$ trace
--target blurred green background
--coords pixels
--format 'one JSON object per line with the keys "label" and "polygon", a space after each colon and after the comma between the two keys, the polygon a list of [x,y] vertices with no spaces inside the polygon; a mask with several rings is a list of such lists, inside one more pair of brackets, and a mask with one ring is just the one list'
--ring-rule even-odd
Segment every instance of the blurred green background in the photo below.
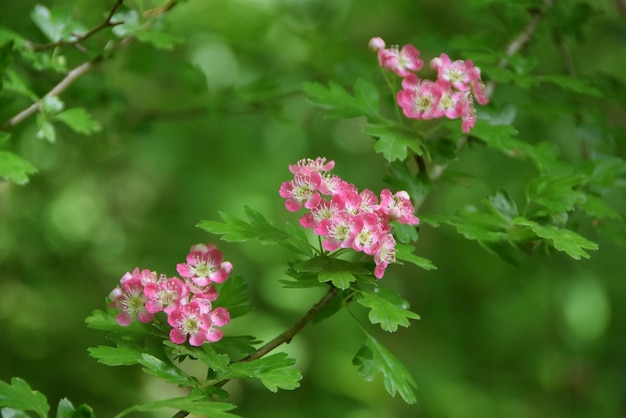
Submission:
{"label": "blurred green background", "polygon": [[[32,119],[15,128],[13,147],[40,169],[27,186],[1,185],[0,197],[0,380],[21,376],[54,404],[62,397],[93,406],[98,416],[109,417],[130,404],[176,394],[176,388],[162,386],[136,368],[107,368],[88,356],[87,347],[106,343],[101,333],[85,328],[84,318],[100,307],[123,273],[138,266],[173,275],[192,244],[219,240],[194,227],[202,219],[218,219],[218,210],[243,215],[243,204],[253,207],[278,224],[297,221],[297,215],[286,213],[277,189],[290,175],[286,166],[304,157],[325,156],[336,161],[336,173],[360,187],[381,190],[386,166],[357,121],[330,121],[308,103],[300,90],[302,81],[336,81],[349,86],[360,76],[384,85],[374,54],[366,48],[371,36],[381,36],[390,44],[415,43],[426,61],[444,51],[454,59],[461,58],[458,46],[471,40],[492,50],[503,50],[525,25],[529,16],[518,3],[486,0],[415,1],[407,0],[191,0],[174,8],[166,19],[170,31],[183,39],[174,49],[164,51],[136,41],[78,81],[61,96],[68,107],[85,106],[103,126],[102,132],[86,138],[61,129],[56,145],[39,139]],[[423,318],[395,334],[374,333],[390,350],[406,363],[418,384],[416,405],[409,406],[385,393],[381,378],[367,384],[350,361],[364,341],[359,329],[345,312],[305,329],[285,350],[297,358],[304,375],[301,389],[272,394],[259,385],[238,382],[228,387],[241,415],[256,418],[552,417],[626,417],[626,261],[619,240],[597,233],[585,219],[580,222],[584,234],[601,245],[589,260],[576,262],[562,254],[532,254],[518,267],[509,266],[450,229],[421,226],[418,253],[434,261],[439,270],[427,272],[412,266],[391,266],[383,280],[400,292]],[[256,311],[231,323],[228,334],[250,333],[266,341],[294,322],[320,295],[314,290],[283,290],[279,283],[290,255],[277,248],[251,243],[218,245],[252,289]],[[465,148],[451,168],[475,175],[463,184],[438,184],[420,213],[449,214],[468,203],[476,205],[498,187],[507,187],[521,200],[525,180],[535,174],[532,165],[478,146]],[[576,154],[587,126],[570,111],[569,104],[552,101],[551,91],[526,92],[512,86],[497,86],[492,107],[512,103],[518,108],[517,126],[521,139],[555,141],[565,158]],[[590,76],[604,74],[626,83],[626,18],[619,14],[618,2],[597,0],[580,35],[567,38],[578,73]],[[0,4],[0,23],[34,41],[46,42],[28,16],[37,2],[26,0]],[[560,72],[563,66],[547,25],[541,26],[527,51],[539,58],[538,72]],[[92,26],[101,21],[113,1],[42,1],[46,6],[65,5]],[[599,112],[623,134],[626,117],[623,88],[612,97],[596,99]],[[32,71],[24,73],[38,94],[45,94],[61,77]],[[1,103],[0,120],[5,121],[29,104],[18,101]],[[558,9],[569,16],[580,3],[560,0]],[[625,214],[626,198],[610,195],[620,213]],[[70,63],[82,63],[79,52],[64,50]],[[107,37],[104,32],[88,42],[95,47]],[[555,116],[548,122],[537,114],[548,111]]]}

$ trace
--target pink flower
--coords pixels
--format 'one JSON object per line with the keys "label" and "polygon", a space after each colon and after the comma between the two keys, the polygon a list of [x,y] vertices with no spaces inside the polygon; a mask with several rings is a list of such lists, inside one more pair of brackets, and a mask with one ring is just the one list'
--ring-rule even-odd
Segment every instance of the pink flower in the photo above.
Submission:
{"label": "pink flower", "polygon": [[345,211],[340,211],[335,214],[331,220],[324,219],[316,227],[314,231],[317,235],[323,236],[326,238],[322,243],[323,248],[327,251],[332,252],[339,248],[349,248],[351,245],[354,238],[354,234],[352,225],[353,221],[353,216]]}
{"label": "pink flower", "polygon": [[480,69],[474,66],[472,60],[459,60],[452,62],[448,56],[443,52],[438,58],[433,58],[431,61],[430,66],[433,70],[437,70],[439,79],[447,81],[457,90],[464,91],[470,90],[471,84],[475,81],[480,79]]}
{"label": "pink flower", "polygon": [[333,169],[335,164],[334,161],[326,162],[326,158],[322,157],[319,157],[314,160],[312,159],[302,159],[298,161],[295,165],[289,165],[289,170],[295,174],[302,171],[313,172],[327,172]]}
{"label": "pink flower", "polygon": [[377,251],[374,255],[374,259],[376,266],[374,272],[375,278],[381,279],[384,275],[384,273],[388,265],[393,263],[396,261],[395,252],[395,246],[396,242],[392,234],[386,234],[383,238]]}
{"label": "pink flower", "polygon": [[[116,317],[116,321],[123,326],[128,326],[135,317],[141,322],[147,323],[153,319],[154,314],[148,311],[146,307],[148,299],[144,292],[144,285],[140,277],[152,277],[152,272],[148,270],[142,271],[151,273],[143,276],[137,267],[132,274],[127,272],[120,280],[120,285],[114,289],[110,294],[111,306],[121,311]],[[156,272],[153,276],[156,277]]]}
{"label": "pink flower", "polygon": [[352,243],[352,247],[355,251],[359,251],[372,256],[378,249],[381,240],[384,235],[378,216],[373,213],[364,213],[355,217],[352,226],[352,233],[354,237]]}
{"label": "pink flower", "polygon": [[[403,109],[403,113],[409,118],[418,119],[430,119],[437,116],[437,107],[443,94],[441,86],[429,80],[421,80],[416,88],[404,89],[397,93],[396,99],[399,106]],[[418,79],[414,75],[404,79]],[[407,86],[412,83],[406,83]],[[406,84],[403,81],[403,86]]]}
{"label": "pink flower", "polygon": [[223,336],[223,331],[216,327],[222,327],[230,322],[230,314],[226,309],[222,307],[218,307],[211,311],[209,315],[212,322],[212,326],[207,330],[207,334],[206,339],[211,342],[216,342],[220,340]]}
{"label": "pink flower", "polygon": [[307,167],[297,171],[294,175],[294,180],[282,183],[279,192],[280,196],[287,199],[285,202],[285,206],[288,211],[293,212],[297,211],[304,205],[307,209],[311,209],[317,207],[322,199],[318,190],[323,179],[318,171],[310,171]]}
{"label": "pink flower", "polygon": [[189,343],[194,346],[201,346],[207,339],[207,331],[212,325],[211,315],[196,301],[192,301],[171,312],[168,317],[168,323],[172,328],[169,335],[172,342],[178,344],[182,344],[187,341],[189,335]]}
{"label": "pink flower", "polygon": [[393,195],[389,189],[381,190],[381,198],[380,209],[389,219],[396,220],[401,224],[416,225],[419,223],[419,219],[414,216],[414,207],[410,200],[410,197],[406,191],[401,191],[394,193]]}
{"label": "pink flower", "polygon": [[[394,72],[401,77],[405,77],[411,74],[412,71],[417,71],[422,68],[423,62],[419,57],[419,52],[411,43],[403,46],[401,50],[397,46],[393,46],[387,49],[381,48],[378,49],[378,59],[381,66],[389,71]],[[377,46],[381,45],[381,44],[382,39],[373,42]]]}
{"label": "pink flower", "polygon": [[177,264],[177,271],[182,277],[190,279],[196,284],[200,286],[205,286],[212,282],[221,283],[225,281],[232,270],[232,264],[229,262],[224,262],[222,253],[217,248],[214,244],[198,244],[191,247],[186,259],[186,263]]}
{"label": "pink flower", "polygon": [[189,288],[186,283],[175,277],[170,279],[165,278],[153,283],[148,283],[144,288],[144,292],[148,299],[146,305],[146,309],[152,313],[163,311],[168,314],[179,307],[185,300],[189,293]]}
{"label": "pink flower", "polygon": [[374,37],[372,38],[371,38],[368,44],[369,48],[375,51],[385,48],[385,43],[383,39],[379,37]]}

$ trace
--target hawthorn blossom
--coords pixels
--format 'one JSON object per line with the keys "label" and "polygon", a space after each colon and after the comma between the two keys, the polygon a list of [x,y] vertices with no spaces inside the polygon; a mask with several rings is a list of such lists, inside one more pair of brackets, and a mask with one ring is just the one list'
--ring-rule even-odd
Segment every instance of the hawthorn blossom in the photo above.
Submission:
{"label": "hawthorn blossom", "polygon": [[211,244],[197,244],[192,246],[190,251],[186,258],[186,263],[181,263],[177,265],[177,271],[182,277],[190,279],[196,284],[200,286],[205,286],[212,282],[221,283],[225,281],[232,270],[232,264],[229,262],[224,262],[222,253],[215,245]]}
{"label": "hawthorn blossom", "polygon": [[[397,93],[396,97],[398,105],[402,108],[403,112],[408,118],[419,119],[429,119],[437,117],[437,108],[443,94],[441,86],[430,80],[422,80],[417,84],[409,83],[403,83],[403,86],[414,85],[414,87],[406,88]],[[418,78],[415,75],[409,75],[406,79]]]}
{"label": "hawthorn blossom", "polygon": [[326,162],[326,158],[319,157],[314,160],[312,159],[302,159],[298,161],[295,165],[289,165],[289,170],[295,174],[300,171],[317,172],[328,172],[334,168],[335,162],[333,161]]}
{"label": "hawthorn blossom", "polygon": [[480,69],[474,66],[473,62],[470,60],[461,60],[451,61],[449,57],[443,52],[439,57],[433,58],[430,63],[430,67],[438,72],[438,79],[444,80],[450,83],[456,89],[460,91],[466,91],[471,89],[471,84],[480,79]]}
{"label": "hawthorn blossom", "polygon": [[[406,44],[400,50],[398,46],[393,46],[390,48],[377,48],[378,59],[382,68],[395,73],[401,77],[406,77],[413,71],[417,71],[423,67],[423,60],[419,59],[420,52],[412,44]],[[375,40],[370,40],[370,45],[377,47],[384,44],[381,38],[377,38],[381,41]]]}
{"label": "hawthorn blossom", "polygon": [[319,189],[322,182],[322,177],[319,172],[306,168],[297,171],[294,175],[294,180],[288,182],[284,182],[279,189],[279,193],[281,197],[286,198],[285,205],[288,211],[293,212],[297,211],[304,205],[306,209],[311,209],[317,207],[321,200]]}
{"label": "hawthorn blossom", "polygon": [[192,301],[171,312],[168,318],[168,323],[172,328],[169,335],[172,342],[179,344],[185,343],[189,337],[189,343],[194,346],[201,346],[207,339],[207,331],[212,325],[211,317],[208,311],[202,307],[202,305],[195,301]]}
{"label": "hawthorn blossom", "polygon": [[151,321],[155,317],[153,313],[148,311],[146,307],[148,299],[144,292],[144,284],[141,279],[156,277],[156,273],[146,270],[141,271],[137,268],[131,273],[127,273],[121,278],[120,283],[109,295],[111,302],[110,306],[120,310],[119,314],[116,317],[116,321],[123,326],[128,326],[135,317],[138,321],[146,323]]}
{"label": "hawthorn blossom", "polygon": [[210,342],[216,342],[220,340],[223,336],[223,331],[217,327],[222,327],[230,322],[230,314],[226,309],[222,307],[218,307],[211,311],[209,314],[212,323],[210,327],[206,331],[206,340]]}
{"label": "hawthorn blossom", "polygon": [[[420,221],[413,213],[415,209],[406,190],[394,193],[387,189],[382,191],[379,198],[373,191],[366,189],[360,192],[354,184],[349,183],[326,171],[322,177],[322,185],[318,189],[320,197],[319,203],[313,207],[303,206],[308,210],[300,219],[301,226],[311,229],[313,233],[323,238],[322,243],[323,250],[333,252],[339,249],[351,249],[373,257],[376,266],[374,276],[381,279],[388,264],[395,262],[395,240],[391,234],[391,221],[416,226]],[[314,160],[302,160],[296,165],[289,166],[294,178],[301,175],[321,172],[329,168],[322,157]],[[288,200],[292,198],[293,193],[283,193],[290,181],[281,184],[281,196]],[[406,86],[419,85],[415,78],[406,82]],[[297,211],[304,205],[299,205]]]}
{"label": "hawthorn blossom", "polygon": [[146,284],[144,288],[144,293],[147,297],[146,308],[149,312],[154,313],[162,311],[168,314],[179,307],[183,302],[190,292],[189,286],[184,282],[176,277],[170,278],[163,277],[159,281]]}

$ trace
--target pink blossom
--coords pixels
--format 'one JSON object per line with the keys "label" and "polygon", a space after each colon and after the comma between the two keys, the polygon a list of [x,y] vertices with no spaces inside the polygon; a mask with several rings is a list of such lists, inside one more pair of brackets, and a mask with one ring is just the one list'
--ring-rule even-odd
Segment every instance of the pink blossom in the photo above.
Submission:
{"label": "pink blossom", "polygon": [[333,169],[335,164],[334,161],[326,162],[326,158],[322,157],[319,157],[314,160],[312,159],[302,159],[298,161],[295,165],[289,165],[289,170],[295,174],[302,171],[313,172],[327,172]]}
{"label": "pink blossom", "polygon": [[196,284],[200,286],[205,286],[212,282],[221,283],[225,281],[232,270],[232,264],[229,262],[224,262],[222,253],[217,248],[214,244],[197,244],[192,246],[190,251],[186,258],[186,263],[177,264],[177,271],[182,277],[190,279]]}
{"label": "pink blossom", "polygon": [[414,207],[410,200],[410,197],[406,191],[399,191],[394,194],[393,195],[389,189],[384,189],[381,193],[381,197],[380,210],[392,220],[397,220],[399,223],[411,225],[416,225],[419,223],[419,219],[414,216]]}
{"label": "pink blossom", "polygon": [[196,301],[192,301],[171,312],[168,317],[168,324],[173,328],[170,332],[170,337],[171,341],[177,344],[182,344],[187,341],[189,335],[189,343],[194,346],[201,346],[207,339],[207,330],[211,327],[212,323],[210,314]]}
{"label": "pink blossom", "polygon": [[[386,49],[382,48],[378,49],[378,59],[381,66],[389,71],[394,72],[401,77],[406,77],[413,71],[417,71],[421,69],[423,65],[423,61],[419,57],[419,52],[412,44],[408,44],[399,49],[397,45]],[[376,41],[376,45],[380,45],[380,41]]]}
{"label": "pink blossom", "polygon": [[228,324],[231,318],[229,313],[226,309],[222,307],[218,307],[211,311],[209,315],[212,321],[212,325],[207,331],[206,340],[212,342],[216,342],[220,340],[223,336],[223,331],[216,327],[221,327]]}
{"label": "pink blossom", "polygon": [[372,38],[371,38],[368,44],[369,48],[375,51],[385,48],[385,43],[383,39],[379,37],[374,37]]}
{"label": "pink blossom", "polygon": [[307,209],[311,209],[317,207],[322,199],[318,190],[323,179],[318,171],[311,171],[307,168],[297,171],[294,175],[294,180],[282,183],[279,192],[280,196],[287,199],[284,204],[287,210],[293,212],[297,211],[304,205]]}
{"label": "pink blossom", "polygon": [[354,238],[354,234],[352,225],[353,221],[353,216],[345,211],[340,211],[335,214],[332,219],[328,220],[329,219],[322,220],[316,227],[314,231],[316,234],[326,238],[322,243],[323,248],[327,251],[332,252],[339,248],[349,248],[351,245]]}
{"label": "pink blossom", "polygon": [[374,272],[375,278],[381,279],[384,275],[384,273],[388,265],[393,263],[396,261],[395,252],[395,246],[396,242],[392,234],[386,234],[382,239],[379,247],[377,251],[374,255],[374,259],[376,266]]}
{"label": "pink blossom", "polygon": [[368,255],[372,255],[377,251],[384,233],[377,215],[373,213],[364,213],[354,217],[351,234],[355,237],[352,242],[352,248],[356,251],[362,252]]}
{"label": "pink blossom", "polygon": [[422,80],[415,89],[404,89],[399,92],[396,97],[398,105],[402,108],[403,112],[408,118],[419,119],[430,119],[436,116],[437,107],[442,96],[443,92],[441,86],[429,80]]}
{"label": "pink blossom", "polygon": [[189,293],[189,288],[186,283],[177,278],[164,278],[156,282],[148,283],[144,288],[144,292],[148,299],[146,304],[146,308],[149,312],[154,313],[161,311],[166,313],[170,313],[181,305]]}
{"label": "pink blossom", "polygon": [[120,325],[125,326],[129,325],[135,317],[141,322],[147,323],[153,319],[154,314],[148,311],[146,307],[148,299],[144,292],[144,286],[141,281],[139,274],[134,274],[135,272],[140,273],[136,268],[133,274],[127,272],[120,281],[120,285],[114,289],[110,294],[111,306],[120,310],[119,314],[116,316],[116,320]]}
{"label": "pink blossom", "polygon": [[459,117],[462,115],[465,105],[465,94],[461,92],[456,92],[451,89],[449,83],[439,79],[436,83],[440,85],[442,93],[434,113],[436,117],[441,117],[446,116],[447,118],[454,119]]}
{"label": "pink blossom", "polygon": [[443,52],[440,56],[431,60],[430,67],[438,72],[438,78],[447,81],[455,88],[460,91],[466,91],[470,89],[473,82],[480,79],[480,69],[474,66],[472,60],[459,60],[452,62],[448,56]]}

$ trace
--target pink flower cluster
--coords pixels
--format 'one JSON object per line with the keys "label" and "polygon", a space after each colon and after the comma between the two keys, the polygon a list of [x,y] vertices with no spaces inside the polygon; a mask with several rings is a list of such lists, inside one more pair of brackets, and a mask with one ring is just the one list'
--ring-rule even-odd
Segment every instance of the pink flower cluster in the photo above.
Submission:
{"label": "pink flower cluster", "polygon": [[218,298],[218,293],[213,284],[225,282],[232,270],[232,263],[223,261],[222,252],[213,244],[197,244],[192,247],[186,258],[186,262],[177,265],[177,270],[182,279],[175,277],[168,277],[146,269],[135,268],[132,273],[128,272],[120,279],[120,284],[109,294],[110,306],[120,310],[115,320],[122,326],[128,326],[135,318],[141,322],[147,323],[152,321],[156,313],[163,311],[167,316],[167,322],[171,329],[169,335],[172,342],[183,345],[189,337],[189,343],[195,347],[207,342],[218,342],[224,334],[219,328],[231,322],[229,312],[223,307],[213,308],[212,303]]}
{"label": "pink flower cluster", "polygon": [[474,98],[481,106],[486,104],[490,101],[485,92],[485,87],[481,79],[480,69],[473,64],[471,60],[461,60],[453,61],[444,53],[430,61],[430,68],[437,71],[437,80],[420,79],[414,72],[419,71],[423,67],[423,62],[419,57],[419,51],[412,45],[408,44],[399,49],[397,45],[385,49],[385,43],[379,36],[370,40],[369,47],[377,52],[379,63],[382,68],[395,73],[403,78],[401,91],[397,93],[396,100],[406,116],[413,119],[428,119],[444,117],[451,119],[462,118],[462,129],[466,134],[475,125],[476,119],[474,104]]}
{"label": "pink flower cluster", "polygon": [[324,238],[322,245],[325,250],[331,252],[341,248],[349,248],[373,256],[376,265],[374,274],[378,279],[382,278],[388,264],[395,262],[395,240],[391,232],[391,221],[417,226],[419,220],[414,214],[414,207],[407,192],[403,191],[393,194],[387,188],[380,193],[380,199],[371,191],[367,189],[359,192],[355,186],[330,173],[334,165],[334,161],[327,161],[319,156],[316,160],[304,159],[288,167],[294,176],[293,180],[282,183],[279,192],[280,196],[286,199],[285,204],[287,210],[294,213],[304,207],[309,211],[300,218],[300,223],[303,227],[312,229],[315,234]]}

